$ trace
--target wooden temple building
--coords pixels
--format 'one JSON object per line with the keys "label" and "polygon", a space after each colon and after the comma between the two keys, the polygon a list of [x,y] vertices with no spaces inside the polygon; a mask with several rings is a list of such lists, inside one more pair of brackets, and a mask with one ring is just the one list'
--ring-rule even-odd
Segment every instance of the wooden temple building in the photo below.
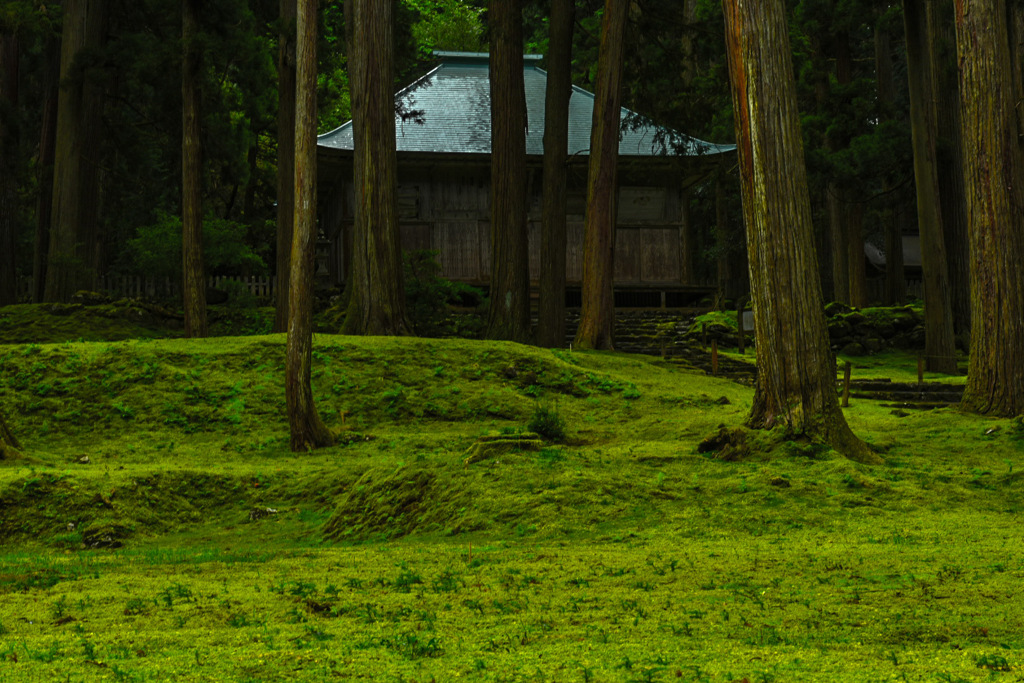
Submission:
{"label": "wooden temple building", "polygon": [[[476,53],[435,53],[440,62],[434,69],[396,95],[398,181],[397,200],[403,250],[436,249],[443,277],[487,287],[491,261],[489,199],[491,165],[489,55]],[[618,305],[680,306],[709,289],[692,282],[693,240],[687,212],[688,188],[704,179],[718,164],[730,161],[736,147],[703,142],[645,122],[623,126],[619,151],[619,191],[615,254],[615,286]],[[346,246],[353,222],[352,122],[318,137],[319,224],[329,243],[329,276],[333,284],[343,283]],[[567,304],[573,305],[582,275],[582,249],[588,155],[594,102],[593,94],[575,87],[570,99],[568,179]],[[529,184],[529,244],[531,281],[536,284],[539,276],[544,116],[547,73],[538,67],[539,55],[526,55],[523,62],[528,117],[526,143]],[[623,108],[623,120],[636,121],[634,114]]]}

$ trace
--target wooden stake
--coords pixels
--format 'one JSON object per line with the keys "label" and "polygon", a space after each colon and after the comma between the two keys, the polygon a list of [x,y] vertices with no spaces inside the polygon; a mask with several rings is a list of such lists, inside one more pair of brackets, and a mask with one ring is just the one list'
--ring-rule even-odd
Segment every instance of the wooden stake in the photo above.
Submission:
{"label": "wooden stake", "polygon": [[849,407],[850,383],[851,383],[852,365],[851,361],[846,361],[844,367],[844,383],[842,403],[842,407]]}
{"label": "wooden stake", "polygon": [[745,333],[743,316],[745,307],[742,302],[737,311],[737,326],[738,350],[740,354],[745,354]]}

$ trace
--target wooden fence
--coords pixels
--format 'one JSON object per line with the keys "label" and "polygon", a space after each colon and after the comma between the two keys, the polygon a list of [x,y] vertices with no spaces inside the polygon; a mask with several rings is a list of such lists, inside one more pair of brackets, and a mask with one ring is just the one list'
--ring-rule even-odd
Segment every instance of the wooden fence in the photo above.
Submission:
{"label": "wooden fence", "polygon": [[[113,298],[175,299],[180,297],[180,284],[170,278],[164,277],[118,276],[105,276],[99,280],[97,290]],[[211,276],[206,283],[209,288],[221,290],[235,288],[244,289],[259,299],[271,300],[275,294],[276,276]],[[20,301],[31,297],[32,278],[21,278],[18,282],[18,294]],[[240,283],[235,285],[227,283]]]}

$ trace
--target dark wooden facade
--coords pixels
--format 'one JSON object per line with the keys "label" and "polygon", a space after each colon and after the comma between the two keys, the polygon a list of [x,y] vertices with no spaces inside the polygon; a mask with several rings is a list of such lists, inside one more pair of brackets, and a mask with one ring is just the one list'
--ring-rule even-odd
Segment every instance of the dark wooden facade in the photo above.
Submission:
{"label": "dark wooden facade", "polygon": [[[400,154],[398,204],[403,250],[436,250],[444,278],[487,286],[491,260],[489,206],[490,172],[489,159],[411,159]],[[694,257],[688,217],[686,182],[697,179],[670,160],[662,159],[646,164],[633,160],[621,165],[614,277],[617,286],[659,288],[693,284],[689,264]],[[350,154],[340,153],[321,156],[320,209],[321,229],[331,245],[329,261],[332,282],[341,285],[345,276],[346,235],[350,234],[354,213]],[[582,276],[583,223],[585,210],[585,164],[573,165],[570,175],[567,218],[567,285],[578,286]],[[542,179],[538,162],[531,166],[529,226],[531,280],[535,285],[539,276]]]}

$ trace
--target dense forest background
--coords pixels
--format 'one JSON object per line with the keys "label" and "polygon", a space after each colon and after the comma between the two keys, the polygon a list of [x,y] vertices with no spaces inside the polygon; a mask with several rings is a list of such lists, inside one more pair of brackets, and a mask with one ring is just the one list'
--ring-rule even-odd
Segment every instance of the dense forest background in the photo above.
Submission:
{"label": "dense forest background", "polygon": [[[4,245],[0,305],[25,297],[41,300],[46,267],[77,268],[91,275],[130,274],[181,277],[182,6],[172,0],[5,0],[0,15],[0,235]],[[863,0],[797,0],[787,5],[825,297],[863,304],[866,295],[847,263],[862,262],[860,239],[885,247],[886,235],[917,231],[905,35],[901,4]],[[199,55],[204,259],[208,274],[271,274],[275,261],[279,3],[272,0],[213,0],[201,4],[196,35],[189,44]],[[623,105],[665,126],[714,142],[731,142],[733,131],[721,5],[717,0],[638,1],[631,4],[627,30]],[[430,69],[433,50],[488,50],[488,12],[484,0],[400,0],[395,13],[396,89]],[[83,145],[85,210],[89,241],[75,263],[53,263],[49,255],[54,160],[66,143],[57,130],[57,100],[60,89],[74,93],[89,132],[78,144]],[[712,278],[723,265],[741,278],[746,274],[738,184],[732,171],[694,192],[692,210],[701,229],[702,276]],[[344,3],[323,1],[320,8],[318,98],[320,133],[332,129],[350,118]],[[578,0],[573,41],[573,81],[592,91],[599,45],[602,2]],[[951,79],[938,96],[956,98],[955,51],[952,42],[952,2],[936,2],[930,28],[938,79]],[[549,3],[532,1],[524,4],[524,52],[547,54]],[[89,18],[71,60],[65,50],[77,13]],[[903,299],[899,277],[885,294],[891,302]],[[22,282],[33,276],[38,285],[27,295],[10,275]],[[939,156],[953,153],[940,125]],[[953,291],[967,292],[953,271]],[[951,242],[951,255],[966,252]]]}

